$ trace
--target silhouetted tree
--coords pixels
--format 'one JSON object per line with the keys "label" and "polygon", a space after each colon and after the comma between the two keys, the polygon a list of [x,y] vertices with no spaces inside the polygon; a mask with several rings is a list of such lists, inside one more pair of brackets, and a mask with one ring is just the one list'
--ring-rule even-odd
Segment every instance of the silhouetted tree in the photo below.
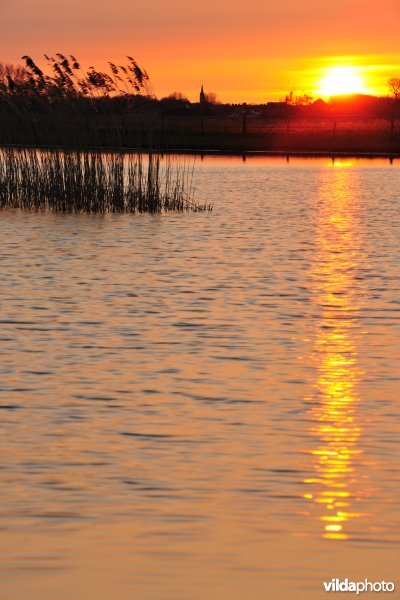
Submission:
{"label": "silhouetted tree", "polygon": [[391,123],[391,135],[393,138],[394,132],[395,122],[397,117],[397,113],[398,109],[397,105],[398,99],[400,95],[400,78],[395,77],[388,80],[389,91],[390,90],[394,97],[394,104],[392,112]]}
{"label": "silhouetted tree", "polygon": [[173,92],[167,96],[160,99],[159,104],[161,110],[161,114],[182,114],[186,112],[188,107],[190,103],[189,99],[183,94],[179,92]]}
{"label": "silhouetted tree", "polygon": [[164,98],[162,99],[175,100],[184,102],[189,103],[189,100],[183,93],[179,92],[173,92]]}
{"label": "silhouetted tree", "polygon": [[295,100],[295,104],[299,106],[309,106],[313,103],[314,99],[312,95],[310,94],[305,93],[300,96],[296,96]]}
{"label": "silhouetted tree", "polygon": [[394,96],[395,100],[397,101],[400,94],[400,78],[395,77],[388,80],[388,85],[389,89]]}
{"label": "silhouetted tree", "polygon": [[287,94],[286,95],[284,101],[284,103],[288,105],[292,105],[294,102],[294,93],[295,92],[291,91]]}
{"label": "silhouetted tree", "polygon": [[205,99],[207,103],[212,104],[218,104],[219,102],[218,98],[216,93],[212,92],[209,92],[205,94]]}

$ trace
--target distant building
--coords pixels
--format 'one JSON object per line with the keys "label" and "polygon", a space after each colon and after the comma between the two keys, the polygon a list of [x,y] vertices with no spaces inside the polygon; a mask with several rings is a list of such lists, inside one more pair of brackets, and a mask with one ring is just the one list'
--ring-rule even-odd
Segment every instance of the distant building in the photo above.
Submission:
{"label": "distant building", "polygon": [[206,99],[206,95],[204,91],[203,85],[202,84],[199,99],[200,105],[205,105],[207,100]]}

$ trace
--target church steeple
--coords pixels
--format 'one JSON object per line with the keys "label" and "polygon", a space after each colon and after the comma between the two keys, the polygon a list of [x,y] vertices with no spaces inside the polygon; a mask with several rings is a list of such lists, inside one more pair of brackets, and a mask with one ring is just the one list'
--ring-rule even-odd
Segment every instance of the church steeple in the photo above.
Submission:
{"label": "church steeple", "polygon": [[200,100],[199,100],[201,105],[204,105],[206,102],[206,96],[204,90],[203,84],[202,83],[200,94]]}

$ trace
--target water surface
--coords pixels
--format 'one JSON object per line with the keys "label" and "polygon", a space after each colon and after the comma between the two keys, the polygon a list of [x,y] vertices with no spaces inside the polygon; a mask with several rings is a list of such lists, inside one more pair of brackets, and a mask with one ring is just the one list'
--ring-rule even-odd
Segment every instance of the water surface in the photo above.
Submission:
{"label": "water surface", "polygon": [[398,446],[400,411],[398,402],[400,330],[399,165],[388,161],[249,159],[207,157],[195,167],[196,198],[215,204],[213,213],[103,216],[32,214],[9,210],[1,212],[0,445],[1,589],[6,600],[133,600],[317,599],[325,597],[321,583],[335,577],[397,580],[400,533]]}

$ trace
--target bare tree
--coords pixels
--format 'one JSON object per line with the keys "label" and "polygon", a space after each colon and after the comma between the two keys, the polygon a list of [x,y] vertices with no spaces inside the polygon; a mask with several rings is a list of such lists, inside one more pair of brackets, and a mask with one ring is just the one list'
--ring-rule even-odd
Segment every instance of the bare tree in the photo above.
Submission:
{"label": "bare tree", "polygon": [[205,94],[205,96],[206,102],[210,104],[219,104],[219,101],[216,93],[212,92],[209,92]]}
{"label": "bare tree", "polygon": [[300,96],[296,96],[295,100],[295,104],[299,106],[309,106],[313,103],[314,99],[312,95],[307,93],[302,93],[304,94]]}
{"label": "bare tree", "polygon": [[388,80],[388,86],[390,91],[394,96],[395,100],[397,101],[400,94],[400,78],[395,77]]}
{"label": "bare tree", "polygon": [[388,86],[390,90],[394,97],[394,104],[392,112],[391,123],[391,137],[395,136],[394,135],[395,123],[397,116],[398,109],[397,106],[398,99],[400,95],[400,78],[393,77],[388,80]]}
{"label": "bare tree", "polygon": [[173,92],[169,95],[164,99],[173,100],[189,103],[189,100],[183,93],[179,92]]}

